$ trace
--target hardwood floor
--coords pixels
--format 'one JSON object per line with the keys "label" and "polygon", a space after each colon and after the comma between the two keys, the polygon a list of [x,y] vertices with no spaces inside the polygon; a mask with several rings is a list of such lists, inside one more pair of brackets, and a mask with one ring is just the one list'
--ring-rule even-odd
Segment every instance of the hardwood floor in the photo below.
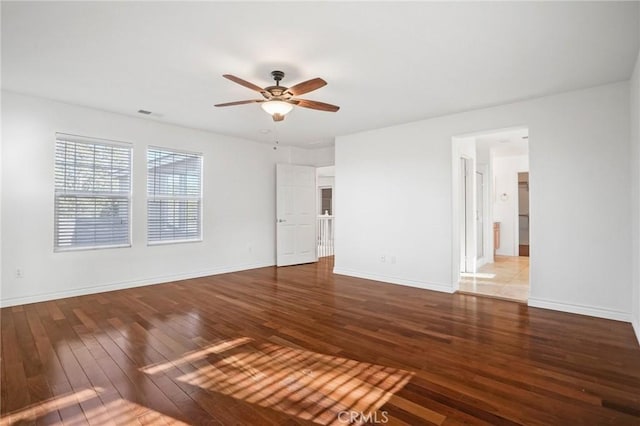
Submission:
{"label": "hardwood floor", "polygon": [[452,295],[334,275],[330,258],[319,263],[278,269],[273,267],[1,309],[2,354],[0,395],[2,424],[181,424],[265,425],[328,424],[451,425],[460,424],[511,425],[640,424],[640,349],[629,324],[533,308],[518,303],[460,294]]}

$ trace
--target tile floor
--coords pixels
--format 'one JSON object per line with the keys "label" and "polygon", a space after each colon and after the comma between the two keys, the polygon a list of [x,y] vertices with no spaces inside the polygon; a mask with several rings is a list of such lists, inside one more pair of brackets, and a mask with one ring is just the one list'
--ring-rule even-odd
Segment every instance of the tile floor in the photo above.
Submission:
{"label": "tile floor", "polygon": [[485,264],[474,274],[462,274],[459,291],[463,293],[471,293],[524,302],[528,299],[529,291],[529,257],[496,256],[494,263]]}

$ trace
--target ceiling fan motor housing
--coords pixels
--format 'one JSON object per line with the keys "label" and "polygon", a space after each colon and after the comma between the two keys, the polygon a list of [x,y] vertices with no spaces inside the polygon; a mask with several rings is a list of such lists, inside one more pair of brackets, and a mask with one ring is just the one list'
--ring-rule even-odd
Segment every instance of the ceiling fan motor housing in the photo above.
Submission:
{"label": "ceiling fan motor housing", "polygon": [[275,70],[271,72],[271,74],[276,82],[278,82],[282,80],[284,78],[285,74],[284,72],[276,70]]}
{"label": "ceiling fan motor housing", "polygon": [[279,99],[288,99],[292,96],[290,95],[285,98],[283,96],[288,88],[280,85],[280,81],[284,78],[285,74],[284,72],[275,70],[270,73],[276,82],[276,86],[270,86],[265,88],[266,91],[270,93],[272,97]]}

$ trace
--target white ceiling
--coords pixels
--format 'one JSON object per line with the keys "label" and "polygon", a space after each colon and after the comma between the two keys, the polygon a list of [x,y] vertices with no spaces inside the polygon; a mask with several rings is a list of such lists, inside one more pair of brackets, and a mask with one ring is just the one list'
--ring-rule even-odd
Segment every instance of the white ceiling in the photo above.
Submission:
{"label": "white ceiling", "polygon": [[[266,142],[313,147],[331,144],[335,136],[405,122],[628,79],[638,52],[640,36],[638,2],[532,2],[498,3],[366,2],[345,3],[329,2],[233,2],[67,2],[2,2],[2,88],[139,117],[138,108],[153,111],[155,116],[145,118]],[[341,105],[339,113],[329,113],[297,108],[277,126],[256,104],[214,109],[215,103],[256,98],[256,93],[220,77],[228,72],[262,86],[271,84],[269,72],[275,68],[288,74],[283,82],[287,86],[315,77],[323,77],[329,85],[301,97]]]}
{"label": "white ceiling", "polygon": [[488,162],[490,152],[495,157],[506,157],[513,156],[528,155],[528,128],[520,128],[496,132],[482,135],[475,138],[477,156],[480,162]]}

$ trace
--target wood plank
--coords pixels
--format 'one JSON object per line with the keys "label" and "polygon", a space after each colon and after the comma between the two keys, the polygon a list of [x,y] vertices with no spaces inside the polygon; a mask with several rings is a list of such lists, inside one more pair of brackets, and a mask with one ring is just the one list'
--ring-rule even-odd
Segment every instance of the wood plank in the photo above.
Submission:
{"label": "wood plank", "polygon": [[[320,263],[282,268],[265,268],[1,309],[0,423],[13,420],[26,423],[121,424],[258,424],[262,425],[339,424],[338,410],[385,413],[390,425],[634,424],[640,423],[640,349],[629,324],[534,308],[518,303],[459,294],[452,295],[332,274],[332,258],[323,258]],[[399,380],[406,373],[409,381]]]}

